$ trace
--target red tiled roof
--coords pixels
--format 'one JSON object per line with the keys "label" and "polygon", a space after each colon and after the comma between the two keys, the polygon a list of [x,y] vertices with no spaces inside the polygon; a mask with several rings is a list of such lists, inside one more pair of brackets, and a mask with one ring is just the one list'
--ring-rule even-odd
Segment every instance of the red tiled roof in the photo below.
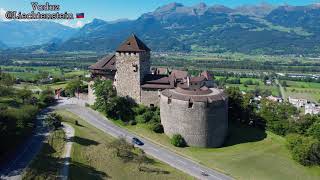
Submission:
{"label": "red tiled roof", "polygon": [[206,71],[203,71],[200,75],[200,76],[204,76],[207,80],[212,80],[213,76],[210,72]]}
{"label": "red tiled roof", "polygon": [[207,79],[203,76],[199,76],[197,77],[190,77],[190,82],[201,82],[206,80]]}
{"label": "red tiled roof", "polygon": [[116,51],[119,52],[138,52],[147,51],[151,51],[140,39],[133,34],[129,37],[129,38],[120,45]]}
{"label": "red tiled roof", "polygon": [[172,76],[173,76],[178,79],[182,79],[187,77],[188,73],[187,71],[177,70],[172,70],[171,75]]}
{"label": "red tiled roof", "polygon": [[112,56],[105,56],[96,63],[90,66],[89,65],[89,69],[94,70],[116,70],[116,66],[115,65],[116,59],[115,55],[110,55]]}

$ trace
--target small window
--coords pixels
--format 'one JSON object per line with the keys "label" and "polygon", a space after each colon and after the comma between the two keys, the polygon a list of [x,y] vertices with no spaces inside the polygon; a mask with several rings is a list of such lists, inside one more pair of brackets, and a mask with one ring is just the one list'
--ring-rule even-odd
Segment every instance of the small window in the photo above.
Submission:
{"label": "small window", "polygon": [[154,106],[154,104],[150,104],[150,107],[153,108]]}
{"label": "small window", "polygon": [[171,98],[168,98],[168,104],[171,104],[172,101]]}
{"label": "small window", "polygon": [[193,106],[193,102],[189,101],[188,106],[188,108],[192,108]]}

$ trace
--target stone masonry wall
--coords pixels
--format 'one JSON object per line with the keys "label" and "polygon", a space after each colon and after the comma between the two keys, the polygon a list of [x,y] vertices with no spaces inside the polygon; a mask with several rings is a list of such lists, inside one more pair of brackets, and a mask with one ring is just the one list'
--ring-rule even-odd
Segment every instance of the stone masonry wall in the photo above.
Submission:
{"label": "stone masonry wall", "polygon": [[154,90],[142,89],[141,92],[141,103],[146,106],[150,106],[152,104],[159,107],[160,103],[159,105],[160,97],[160,92],[158,90]]}
{"label": "stone masonry wall", "polygon": [[207,107],[206,102],[194,102],[192,108],[188,108],[188,101],[184,101],[175,99],[172,99],[170,104],[168,104],[168,97],[161,95],[160,102],[160,106],[161,122],[164,128],[165,133],[170,136],[174,134],[181,134],[184,138],[188,145],[192,146],[207,147],[220,147],[223,143],[226,137],[228,129],[227,101],[219,101],[215,102]]}
{"label": "stone masonry wall", "polygon": [[142,52],[140,53],[118,53],[117,51],[116,56],[116,66],[117,70],[115,78],[115,85],[117,92],[118,96],[127,96],[131,98],[137,102],[137,103],[141,103],[141,90],[140,86],[143,80],[143,77],[149,72],[150,68],[150,55],[151,54]]}

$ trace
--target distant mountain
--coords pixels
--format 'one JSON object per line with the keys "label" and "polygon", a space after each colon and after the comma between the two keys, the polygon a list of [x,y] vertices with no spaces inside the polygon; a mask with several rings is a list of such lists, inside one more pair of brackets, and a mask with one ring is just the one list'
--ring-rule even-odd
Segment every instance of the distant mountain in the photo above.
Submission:
{"label": "distant mountain", "polygon": [[266,3],[260,3],[262,4],[254,5],[245,5],[237,7],[234,11],[238,13],[244,14],[246,15],[250,15],[254,16],[263,17],[267,15],[276,8],[277,8],[276,6]]}
{"label": "distant mountain", "polygon": [[300,27],[311,32],[317,33],[320,32],[320,4],[312,4],[314,5],[304,6],[281,6],[272,11],[271,13],[266,16],[266,20],[276,25],[278,25],[288,27]]}
{"label": "distant mountain", "polygon": [[[305,54],[320,53],[320,18],[320,5],[300,6],[284,6],[274,7],[267,4],[262,4],[254,6],[244,6],[232,9],[221,5],[208,6],[203,3],[192,6],[185,6],[179,3],[172,3],[167,5],[159,7],[155,11],[143,14],[137,20],[124,20],[109,22],[97,19],[94,20],[80,29],[68,39],[56,38],[52,41],[48,40],[46,44],[40,47],[42,51],[71,51],[88,50],[100,52],[109,51],[114,51],[118,45],[132,33],[134,33],[141,39],[154,51],[178,51],[187,52],[191,51],[204,52],[237,52],[259,54]],[[32,47],[34,52],[38,48]]]}
{"label": "distant mountain", "polygon": [[72,36],[78,30],[57,23],[45,21],[13,21],[1,22],[0,20],[0,40],[4,43],[9,47],[20,47],[36,45],[44,44],[50,42],[52,39],[57,38],[63,40],[65,40]]}
{"label": "distant mountain", "polygon": [[0,49],[6,49],[7,47],[4,43],[0,41]]}

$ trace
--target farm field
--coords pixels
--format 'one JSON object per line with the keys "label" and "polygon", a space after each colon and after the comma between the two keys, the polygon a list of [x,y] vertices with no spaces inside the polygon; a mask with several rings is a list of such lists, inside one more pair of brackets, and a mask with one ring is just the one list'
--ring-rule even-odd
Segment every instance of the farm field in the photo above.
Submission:
{"label": "farm field", "polygon": [[320,102],[320,83],[306,82],[290,81],[286,81],[287,85],[288,85],[285,89],[287,96],[293,97],[296,98],[303,98],[313,102]]}
{"label": "farm field", "polygon": [[[240,90],[246,92],[255,91],[257,88],[261,90],[267,90],[271,92],[273,96],[280,96],[278,87],[277,86],[273,84],[274,85],[265,85],[261,79],[255,78],[240,78],[240,84],[234,84],[226,83],[226,86],[229,87],[239,87]],[[251,81],[254,83],[260,84],[258,85],[244,85],[244,82],[249,80]],[[216,76],[214,77],[218,80],[225,77],[220,76]],[[231,77],[230,79],[235,79]]]}

